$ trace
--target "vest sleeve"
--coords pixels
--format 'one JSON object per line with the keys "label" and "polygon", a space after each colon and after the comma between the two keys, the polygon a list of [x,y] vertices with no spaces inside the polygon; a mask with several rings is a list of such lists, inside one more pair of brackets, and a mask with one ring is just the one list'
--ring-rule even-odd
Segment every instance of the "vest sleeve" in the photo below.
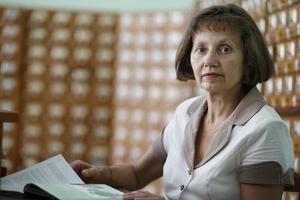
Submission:
{"label": "vest sleeve", "polygon": [[293,151],[293,147],[290,135],[286,126],[283,121],[275,121],[265,124],[264,124],[257,128],[255,130],[249,137],[246,145],[242,152],[241,157],[241,165],[238,171],[239,176],[239,180],[241,183],[254,184],[259,184],[276,185],[280,184],[287,185],[294,185],[293,172],[293,162],[294,158]]}

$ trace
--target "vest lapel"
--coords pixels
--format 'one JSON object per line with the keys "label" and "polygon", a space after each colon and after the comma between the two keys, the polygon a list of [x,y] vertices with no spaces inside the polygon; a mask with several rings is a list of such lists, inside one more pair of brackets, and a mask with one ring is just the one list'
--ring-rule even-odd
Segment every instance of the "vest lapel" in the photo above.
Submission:
{"label": "vest lapel", "polygon": [[[257,112],[265,105],[264,99],[259,92],[255,87],[245,96],[237,107],[225,121],[213,139],[206,152],[201,162],[195,167],[199,167],[206,163],[211,159],[225,147],[229,142],[231,135],[232,130],[234,126],[242,126]],[[195,143],[196,136],[200,121],[203,115],[207,108],[206,98],[202,97],[194,101],[188,110],[188,114],[190,117],[189,121],[188,121],[184,131],[183,152],[185,159],[187,164],[190,169],[194,167]]]}
{"label": "vest lapel", "polygon": [[201,166],[207,162],[211,159],[218,153],[226,146],[230,139],[231,134],[232,130],[233,124],[232,122],[226,122],[221,128],[218,132],[213,139],[211,144],[209,146],[203,158],[200,163],[196,166],[196,168]]}
{"label": "vest lapel", "polygon": [[198,129],[200,121],[203,115],[207,108],[207,106],[206,102],[204,98],[201,98],[196,101],[195,101],[191,107],[192,108],[196,105],[197,107],[193,109],[195,109],[193,114],[190,114],[190,119],[187,124],[184,131],[183,150],[184,157],[187,165],[188,165],[189,169],[193,169],[194,165],[195,146],[195,142]]}

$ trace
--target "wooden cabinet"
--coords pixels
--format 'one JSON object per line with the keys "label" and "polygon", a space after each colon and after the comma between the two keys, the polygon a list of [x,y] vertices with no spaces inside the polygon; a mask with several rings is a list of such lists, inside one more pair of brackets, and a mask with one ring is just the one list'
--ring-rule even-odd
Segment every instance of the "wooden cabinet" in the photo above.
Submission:
{"label": "wooden cabinet", "polygon": [[0,176],[2,176],[6,174],[6,170],[1,164],[2,164],[1,159],[2,161],[2,145],[3,129],[3,124],[6,122],[17,122],[18,120],[18,114],[14,112],[0,110],[0,153]]}

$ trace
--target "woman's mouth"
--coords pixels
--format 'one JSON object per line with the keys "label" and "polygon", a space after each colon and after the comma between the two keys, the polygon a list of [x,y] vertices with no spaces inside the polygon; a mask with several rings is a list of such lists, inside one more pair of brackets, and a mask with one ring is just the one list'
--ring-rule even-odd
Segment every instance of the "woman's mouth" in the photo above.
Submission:
{"label": "woman's mouth", "polygon": [[215,78],[221,76],[221,74],[210,72],[211,73],[206,73],[202,75],[201,74],[201,78],[206,77],[211,78]]}

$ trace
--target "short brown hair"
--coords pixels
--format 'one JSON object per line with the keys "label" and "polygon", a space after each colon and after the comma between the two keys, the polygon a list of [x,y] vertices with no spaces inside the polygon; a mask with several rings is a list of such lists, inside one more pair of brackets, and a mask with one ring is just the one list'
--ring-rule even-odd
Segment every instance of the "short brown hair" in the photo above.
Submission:
{"label": "short brown hair", "polygon": [[193,36],[204,29],[218,31],[225,31],[225,28],[230,28],[240,34],[240,38],[242,43],[244,60],[244,75],[243,86],[249,89],[253,87],[258,83],[264,82],[270,78],[274,72],[274,66],[269,52],[263,37],[256,24],[249,14],[242,8],[233,4],[228,4],[226,5],[221,5],[209,7],[203,10],[191,20],[177,51],[175,64],[177,79],[181,81],[194,80],[195,78],[190,61],[190,55],[193,44]]}

